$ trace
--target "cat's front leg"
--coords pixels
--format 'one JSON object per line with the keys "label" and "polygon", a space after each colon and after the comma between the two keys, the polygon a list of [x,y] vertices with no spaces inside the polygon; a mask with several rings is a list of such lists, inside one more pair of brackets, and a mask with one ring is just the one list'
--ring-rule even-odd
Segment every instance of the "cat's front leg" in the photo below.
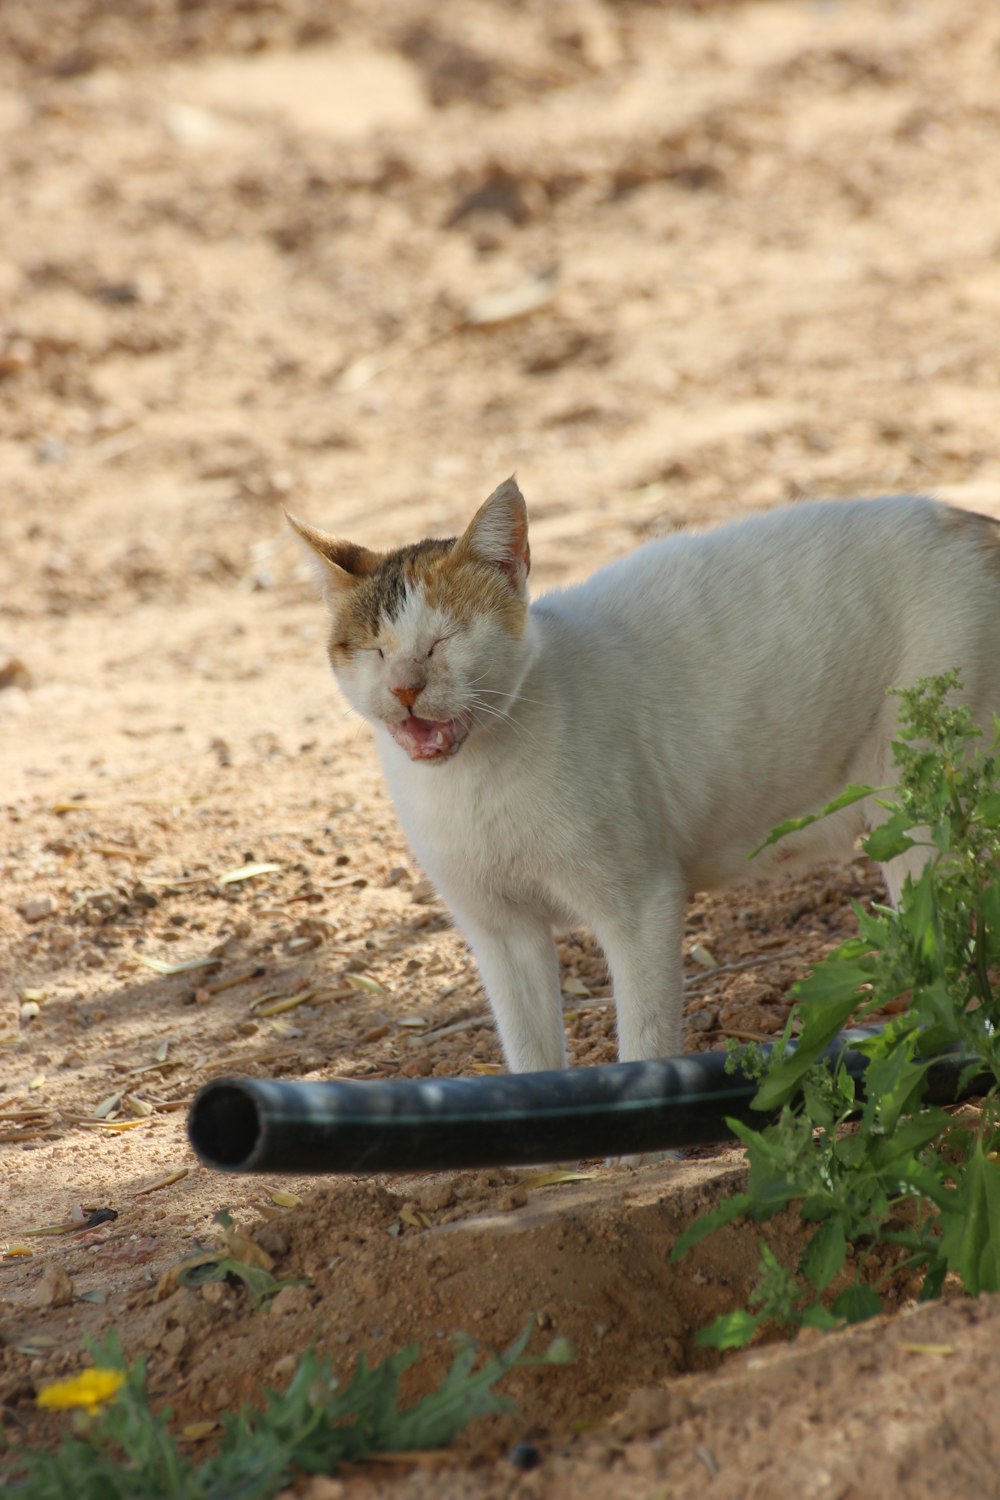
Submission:
{"label": "cat's front leg", "polygon": [[506,907],[493,921],[471,920],[461,912],[455,912],[477,959],[482,981],[492,1008],[508,1068],[513,1072],[557,1069],[566,1066],[566,1049],[557,954],[548,921],[530,910]]}
{"label": "cat's front leg", "polygon": [[602,918],[596,929],[611,971],[617,1011],[619,1057],[621,1061],[638,1061],[679,1054],[682,1050],[682,1020],[683,986],[682,945],[686,884],[677,874],[646,882],[640,897]]}

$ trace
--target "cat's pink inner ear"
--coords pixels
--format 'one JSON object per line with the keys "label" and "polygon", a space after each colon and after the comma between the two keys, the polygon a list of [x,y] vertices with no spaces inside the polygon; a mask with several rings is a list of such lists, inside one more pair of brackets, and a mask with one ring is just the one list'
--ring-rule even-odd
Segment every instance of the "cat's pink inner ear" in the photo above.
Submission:
{"label": "cat's pink inner ear", "polygon": [[498,487],[481,506],[458,544],[458,550],[495,565],[506,573],[516,588],[523,589],[530,569],[530,549],[528,537],[528,522],[526,505],[515,479],[511,477]]}

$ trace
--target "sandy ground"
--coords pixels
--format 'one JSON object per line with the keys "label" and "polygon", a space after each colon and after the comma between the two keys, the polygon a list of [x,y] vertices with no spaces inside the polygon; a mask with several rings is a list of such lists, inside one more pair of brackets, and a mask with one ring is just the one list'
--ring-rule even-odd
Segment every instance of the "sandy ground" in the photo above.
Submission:
{"label": "sandy ground", "polygon": [[[990,0],[666,5],[428,0],[7,3],[0,7],[0,1150],[3,1154],[0,1385],[6,1434],[27,1443],[57,1435],[31,1401],[37,1384],[83,1363],[83,1335],[115,1329],[181,1423],[212,1418],[285,1375],[313,1337],[345,1367],[419,1338],[426,1353],[414,1390],[441,1372],[454,1330],[506,1344],[530,1315],[577,1343],[577,1365],[512,1377],[519,1417],[477,1424],[450,1454],[346,1474],[343,1494],[860,1497],[992,1493],[998,1455],[991,1371],[1000,1351],[996,1300],[913,1309],[854,1331],[755,1350],[722,1365],[694,1349],[694,1330],[745,1295],[756,1263],[755,1235],[735,1226],[678,1269],[667,1258],[677,1232],[734,1181],[739,1156],[710,1150],[680,1166],[601,1167],[582,1182],[540,1188],[506,1171],[375,1181],[223,1178],[199,1168],[185,1143],[185,1107],[212,1076],[407,1077],[495,1070],[500,1058],[471,960],[400,838],[363,729],[348,715],[323,662],[323,617],[280,506],[375,546],[454,532],[498,481],[516,469],[530,504],[536,589],[578,577],[649,536],[812,495],[924,489],[1000,515],[1000,87],[1000,15]],[[691,901],[688,1045],[779,1030],[795,976],[851,928],[850,900],[879,897],[878,879],[863,861],[795,883]],[[178,1288],[170,1269],[213,1236],[222,1207],[266,1243],[282,1276],[311,1278],[256,1314],[238,1290]],[[568,1033],[575,1063],[610,1061],[614,1043],[606,970],[588,937],[564,940]],[[516,1438],[536,1443],[543,1463],[522,1475],[505,1455]],[[279,866],[252,879],[224,879],[249,861]],[[91,1208],[118,1217],[80,1229]],[[770,1231],[790,1249],[794,1224]]]}

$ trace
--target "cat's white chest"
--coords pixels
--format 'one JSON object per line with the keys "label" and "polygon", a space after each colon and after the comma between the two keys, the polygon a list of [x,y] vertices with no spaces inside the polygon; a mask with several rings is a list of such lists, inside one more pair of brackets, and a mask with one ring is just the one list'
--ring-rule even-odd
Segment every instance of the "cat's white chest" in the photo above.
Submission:
{"label": "cat's white chest", "polygon": [[459,891],[473,893],[483,900],[548,898],[560,910],[564,904],[548,887],[555,832],[551,799],[524,774],[519,755],[507,760],[469,753],[471,745],[445,765],[420,766],[407,761],[392,742],[379,745],[385,775],[400,821],[418,858],[449,900],[455,901]]}

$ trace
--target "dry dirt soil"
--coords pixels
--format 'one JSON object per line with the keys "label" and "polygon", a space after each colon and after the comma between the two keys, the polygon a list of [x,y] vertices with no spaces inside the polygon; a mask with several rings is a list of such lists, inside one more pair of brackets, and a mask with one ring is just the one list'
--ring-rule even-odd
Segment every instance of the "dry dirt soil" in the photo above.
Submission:
{"label": "dry dirt soil", "polygon": [[[757,1259],[756,1234],[734,1226],[679,1268],[667,1260],[678,1231],[739,1178],[739,1155],[719,1148],[676,1165],[600,1166],[586,1180],[542,1188],[507,1170],[371,1180],[223,1177],[198,1166],[185,1141],[186,1106],[213,1075],[404,1078],[497,1070],[500,1056],[472,962],[397,831],[364,729],[348,715],[324,663],[324,617],[280,508],[376,546],[456,531],[495,483],[516,469],[529,501],[537,588],[577,578],[650,536],[809,496],[921,489],[1000,515],[1000,12],[992,0],[781,0],[741,4],[504,0],[5,0],[0,9],[0,988],[0,1338],[4,1432],[20,1443],[53,1442],[66,1421],[35,1410],[37,1386],[84,1363],[83,1336],[116,1330],[180,1425],[205,1422],[285,1378],[311,1339],[343,1369],[417,1339],[425,1351],[412,1391],[440,1376],[456,1329],[498,1346],[538,1314],[537,1348],[556,1333],[575,1341],[577,1364],[509,1378],[520,1415],[477,1423],[452,1451],[298,1485],[297,1495],[848,1497],[996,1494],[1000,1309],[993,1298],[913,1308],[845,1333],[768,1345],[722,1362],[695,1349],[696,1328],[746,1295]],[[793,883],[691,901],[688,1045],[778,1031],[795,977],[851,928],[850,899],[878,899],[877,875],[862,861]],[[238,1286],[180,1287],[177,1263],[214,1240],[224,1207],[270,1252],[279,1276],[310,1279],[256,1313]],[[576,1065],[613,1058],[612,1010],[600,953],[582,933],[563,941],[571,1054]],[[541,1466],[522,1474],[508,1456],[518,1439],[536,1444]],[[277,868],[229,881],[248,862]]]}

